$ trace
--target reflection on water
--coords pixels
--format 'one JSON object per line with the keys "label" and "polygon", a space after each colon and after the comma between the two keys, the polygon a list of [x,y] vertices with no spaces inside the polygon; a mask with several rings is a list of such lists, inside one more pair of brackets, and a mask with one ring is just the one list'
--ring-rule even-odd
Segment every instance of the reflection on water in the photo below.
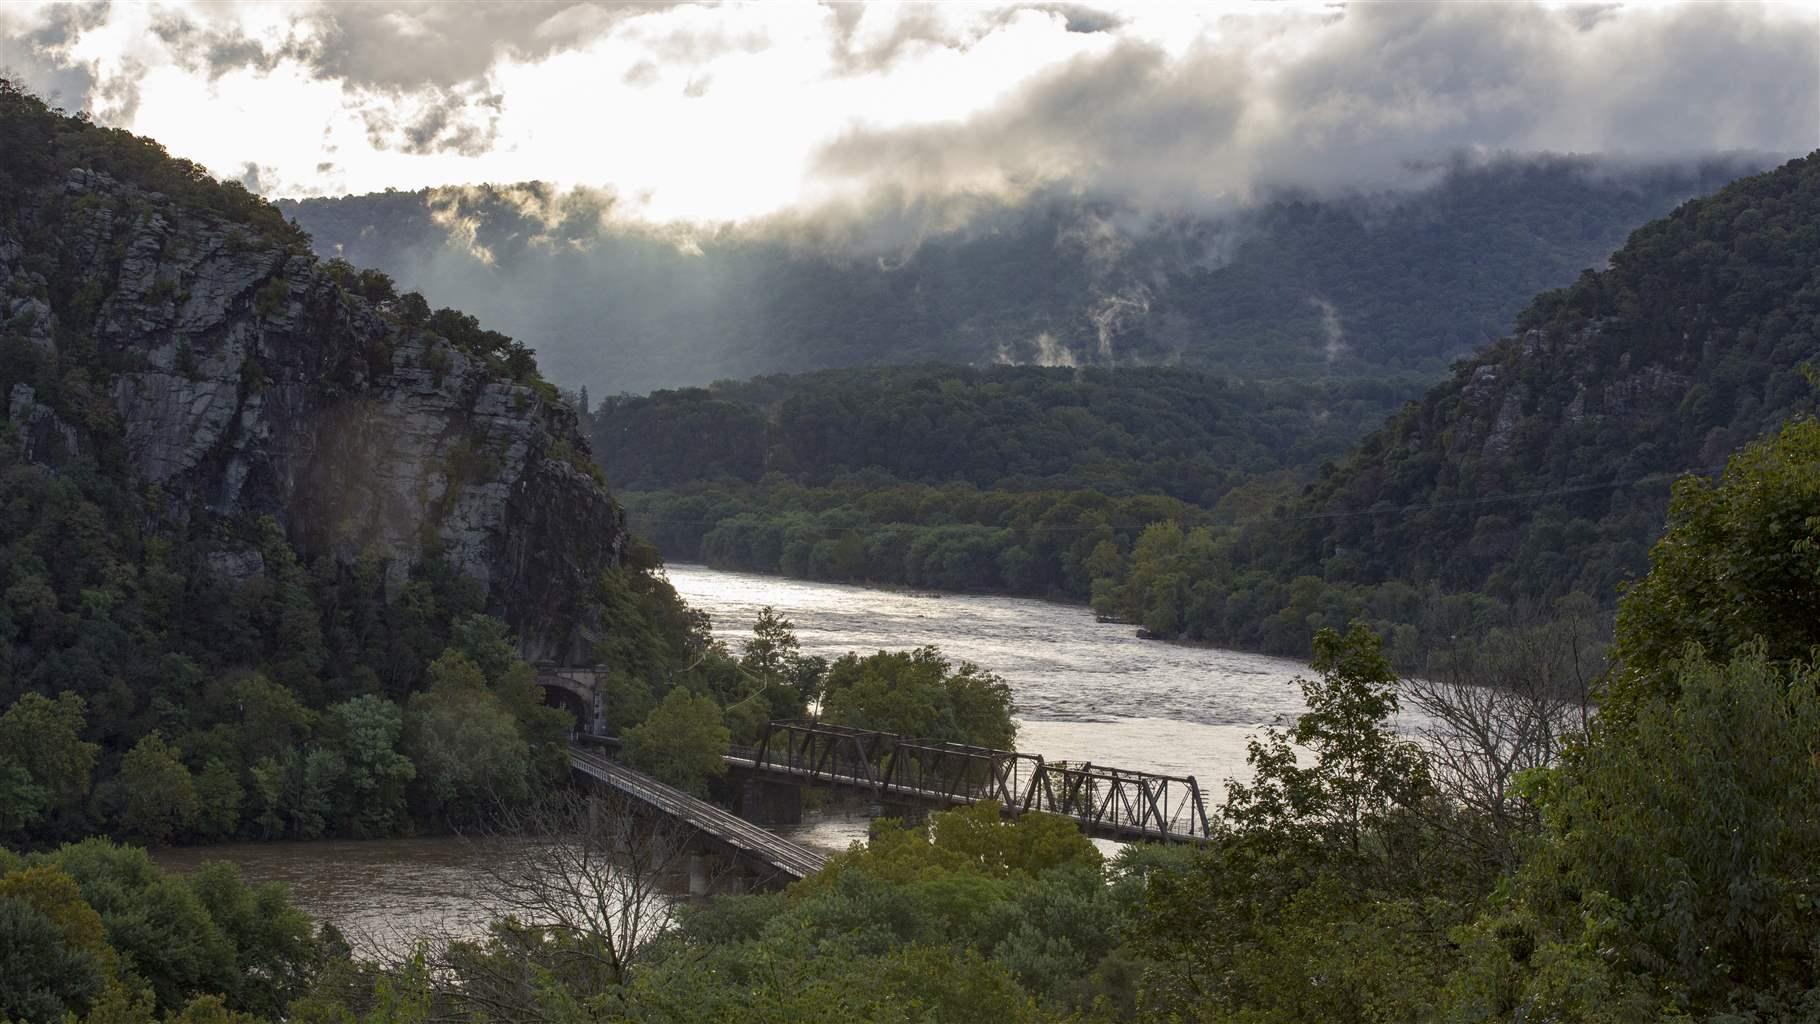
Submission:
{"label": "reflection on water", "polygon": [[410,937],[433,933],[476,935],[496,908],[485,899],[485,865],[514,856],[508,842],[432,836],[412,839],[245,843],[157,851],[153,858],[167,870],[190,871],[209,861],[233,862],[251,882],[279,881],[289,886],[296,904],[317,919],[334,923],[358,946],[369,940],[389,949],[408,947]]}
{"label": "reflection on water", "polygon": [[[668,570],[671,582],[690,605],[710,613],[716,635],[737,650],[761,608],[770,604],[793,622],[804,653],[833,658],[851,651],[905,650],[932,644],[954,661],[971,661],[1004,677],[1013,688],[1020,748],[1050,759],[1075,761],[1196,778],[1210,808],[1224,800],[1225,779],[1245,776],[1246,740],[1259,729],[1305,709],[1293,679],[1309,670],[1299,662],[1246,653],[1141,640],[1131,626],[1099,622],[1083,607],[1019,598],[930,594],[810,582],[673,563]],[[865,806],[840,806],[806,817],[803,825],[777,831],[809,846],[838,850],[866,836]]]}
{"label": "reflection on water", "polygon": [[1003,676],[1013,688],[1020,727],[1019,747],[1055,759],[1083,761],[1166,774],[1195,776],[1210,799],[1223,795],[1223,780],[1243,773],[1246,738],[1259,729],[1304,709],[1293,678],[1309,670],[1299,662],[1245,653],[1140,640],[1131,626],[1099,622],[1083,607],[1025,599],[982,596],[936,596],[718,571],[695,565],[671,565],[669,578],[688,603],[711,614],[716,634],[737,649],[763,605],[771,605],[793,621],[804,652],[828,656],[936,645],[951,659],[972,661]]}

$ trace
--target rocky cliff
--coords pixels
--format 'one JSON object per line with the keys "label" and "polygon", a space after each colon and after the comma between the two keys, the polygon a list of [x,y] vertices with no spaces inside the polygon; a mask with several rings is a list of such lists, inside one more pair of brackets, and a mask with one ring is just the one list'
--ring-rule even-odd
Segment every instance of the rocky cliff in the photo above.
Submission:
{"label": "rocky cliff", "polygon": [[619,563],[625,542],[623,515],[594,472],[574,414],[535,373],[508,373],[498,358],[435,334],[401,301],[370,302],[348,289],[344,267],[321,264],[299,235],[169,194],[125,168],[98,170],[65,151],[61,160],[22,169],[0,156],[0,316],[7,358],[32,359],[49,371],[13,384],[0,403],[25,458],[50,468],[94,461],[144,487],[164,525],[220,538],[207,564],[230,579],[255,576],[262,566],[245,527],[273,516],[305,559],[379,555],[395,588],[422,559],[437,557],[485,588],[490,608],[518,630],[529,658],[585,658],[592,630],[585,604],[600,571]]}
{"label": "rocky cliff", "polygon": [[1716,471],[1740,445],[1817,406],[1808,368],[1820,359],[1820,152],[1744,179],[1636,231],[1605,272],[1588,272],[1572,287],[1541,295],[1519,319],[1519,331],[1456,367],[1452,378],[1401,412],[1323,478],[1289,520],[1290,571],[1345,583],[1430,582],[1512,598],[1550,598],[1575,589],[1610,601],[1619,581],[1643,570],[1648,547],[1660,533],[1671,480],[1680,474]]}

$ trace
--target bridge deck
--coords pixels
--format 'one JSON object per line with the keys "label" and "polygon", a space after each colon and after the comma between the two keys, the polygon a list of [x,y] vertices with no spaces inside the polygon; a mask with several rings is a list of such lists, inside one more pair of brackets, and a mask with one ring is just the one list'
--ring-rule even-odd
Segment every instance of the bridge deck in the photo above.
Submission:
{"label": "bridge deck", "polygon": [[722,809],[592,752],[571,746],[571,763],[575,769],[604,784],[684,822],[793,878],[803,878],[820,870],[826,863],[826,855],[775,835]]}
{"label": "bridge deck", "polygon": [[[754,756],[731,753],[724,759],[729,766],[795,781],[837,786],[847,786],[919,802],[960,806],[972,805],[986,798],[971,793],[938,791],[899,783],[883,784],[855,775],[761,762]],[[1167,842],[1201,842],[1205,838],[1124,822],[1093,821],[1083,816],[1062,814],[1075,820],[1089,834],[1112,840]]]}

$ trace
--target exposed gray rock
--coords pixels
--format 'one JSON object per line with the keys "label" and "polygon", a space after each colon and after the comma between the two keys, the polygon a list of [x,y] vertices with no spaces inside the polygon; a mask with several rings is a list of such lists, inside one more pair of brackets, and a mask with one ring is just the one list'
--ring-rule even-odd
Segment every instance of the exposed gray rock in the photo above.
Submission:
{"label": "exposed gray rock", "polygon": [[[374,550],[387,559],[387,579],[401,585],[413,565],[433,555],[485,586],[493,609],[519,630],[529,657],[556,660],[585,658],[593,628],[583,606],[599,573],[618,562],[624,542],[623,514],[597,481],[568,461],[589,451],[571,410],[530,386],[510,380],[432,333],[403,326],[386,312],[344,292],[313,257],[210,213],[189,209],[96,172],[78,170],[0,233],[0,310],[35,343],[49,346],[59,317],[74,317],[117,373],[91,382],[119,414],[119,443],[137,476],[162,489],[170,515],[181,518],[197,508],[234,523],[273,515],[304,555],[349,561]],[[9,412],[28,458],[54,467],[81,450],[79,433],[25,388],[10,395]],[[56,208],[60,266],[84,268],[86,279],[58,292],[88,294],[84,310],[52,308],[42,283],[23,265],[34,218]],[[209,570],[230,581],[249,579],[263,569],[257,554],[229,548],[208,557]]]}
{"label": "exposed gray rock", "polygon": [[207,553],[206,564],[211,574],[219,580],[235,585],[242,585],[262,575],[266,569],[263,556],[256,550],[243,549],[239,550],[223,550]]}
{"label": "exposed gray rock", "polygon": [[51,409],[37,402],[34,388],[19,383],[12,389],[8,405],[8,421],[17,429],[20,452],[27,461],[54,468],[65,464],[80,456],[82,449],[78,432]]}

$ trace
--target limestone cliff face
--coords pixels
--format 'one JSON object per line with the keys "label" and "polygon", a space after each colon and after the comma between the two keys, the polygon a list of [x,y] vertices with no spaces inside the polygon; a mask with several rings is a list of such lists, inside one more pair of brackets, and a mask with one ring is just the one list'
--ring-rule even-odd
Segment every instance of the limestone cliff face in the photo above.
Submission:
{"label": "limestone cliff face", "polygon": [[[273,515],[305,557],[382,555],[395,582],[426,557],[437,556],[486,588],[492,608],[519,630],[530,658],[585,658],[590,628],[582,602],[600,571],[619,562],[625,539],[622,512],[589,469],[588,448],[570,409],[537,384],[520,382],[447,341],[345,291],[325,266],[294,244],[98,173],[77,169],[24,205],[15,224],[0,223],[0,322],[85,375],[62,390],[89,388],[90,422],[79,429],[47,408],[22,384],[0,400],[30,460],[53,466],[106,443],[135,478],[156,489],[170,522],[192,525],[199,514],[231,525]],[[229,578],[258,572],[257,556],[225,539],[211,566]]]}

